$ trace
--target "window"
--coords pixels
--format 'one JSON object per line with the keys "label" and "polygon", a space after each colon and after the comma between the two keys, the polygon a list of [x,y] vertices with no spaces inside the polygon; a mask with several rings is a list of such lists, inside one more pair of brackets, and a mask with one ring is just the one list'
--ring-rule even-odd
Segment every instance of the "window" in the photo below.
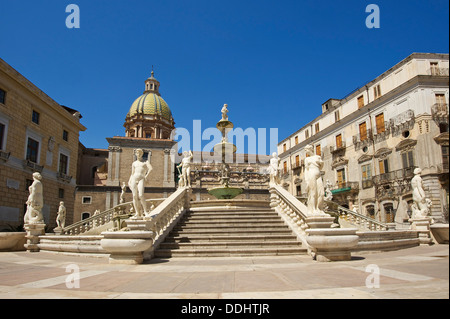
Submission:
{"label": "window", "polygon": [[287,143],[283,144],[283,152],[286,152],[286,144]]}
{"label": "window", "polygon": [[4,146],[3,143],[4,145],[4,138],[6,134],[6,126],[2,123],[0,123],[0,150],[3,150]]}
{"label": "window", "polygon": [[367,139],[367,132],[366,123],[364,122],[359,125],[360,139],[362,141],[363,141]]}
{"label": "window", "polygon": [[61,199],[65,198],[64,197],[64,190],[63,188],[59,188],[58,193],[58,197]]}
{"label": "window", "polygon": [[395,219],[395,215],[393,205],[392,203],[389,203],[384,205],[385,217],[385,222],[388,223],[393,223]]}
{"label": "window", "polygon": [[342,135],[340,134],[336,136],[336,147],[337,149],[342,148],[343,144],[342,146]]}
{"label": "window", "polygon": [[335,122],[338,122],[340,119],[340,114],[338,109],[334,114],[335,114]]}
{"label": "window", "polygon": [[283,165],[283,169],[285,174],[287,173],[287,161],[284,161]]}
{"label": "window", "polygon": [[316,145],[316,155],[317,155],[321,156],[321,145]]}
{"label": "window", "polygon": [[373,185],[372,179],[371,164],[361,165],[362,177],[362,188],[364,189],[372,187]]}
{"label": "window", "polygon": [[413,151],[407,151],[409,152],[402,153],[402,158],[403,168],[407,168],[412,167],[414,166],[414,162]]}
{"label": "window", "polygon": [[296,194],[297,196],[301,196],[301,187],[302,186],[298,185],[296,187]]}
{"label": "window", "polygon": [[346,180],[345,177],[345,169],[341,169],[337,170],[337,180],[338,186],[339,188],[343,188],[345,185]]}
{"label": "window", "polygon": [[305,139],[308,139],[309,137],[309,130],[306,130],[305,133]]}
{"label": "window", "polygon": [[83,196],[82,199],[82,203],[85,204],[91,204],[92,200],[92,197],[90,196]]}
{"label": "window", "polygon": [[366,206],[366,215],[372,218],[376,217],[375,216],[375,212],[374,205],[370,205]]}
{"label": "window", "polygon": [[295,167],[299,167],[300,165],[300,160],[299,155],[296,155],[295,158]]}
{"label": "window", "polygon": [[358,109],[363,107],[364,105],[364,97],[362,94],[361,96],[357,98],[358,108]]}
{"label": "window", "polygon": [[380,174],[384,174],[389,172],[389,168],[388,161],[387,159],[384,159],[379,161],[379,166]]}
{"label": "window", "polygon": [[5,104],[6,94],[6,92],[4,90],[0,89],[0,102],[1,104]]}
{"label": "window", "polygon": [[449,146],[447,145],[445,146],[441,146],[442,156],[442,161],[444,171],[449,169]]}
{"label": "window", "polygon": [[93,166],[95,167],[92,167],[91,172],[91,178],[95,178],[97,171],[98,167],[97,166]]}
{"label": "window", "polygon": [[63,131],[63,137],[62,135],[63,139],[63,140],[68,141],[68,133],[69,135],[68,131],[64,130]]}
{"label": "window", "polygon": [[378,85],[373,88],[374,92],[374,98],[376,99],[380,97],[381,95],[381,90],[380,85]]}
{"label": "window", "polygon": [[446,104],[445,95],[443,94],[435,94],[436,104],[443,105],[445,105]]}
{"label": "window", "polygon": [[295,145],[299,144],[298,143],[298,136],[295,136]]}
{"label": "window", "polygon": [[90,213],[88,212],[83,212],[82,215],[82,220],[86,219],[90,217]]}
{"label": "window", "polygon": [[27,147],[26,159],[32,162],[37,163],[38,163],[39,143],[39,142],[31,138],[28,138]]}
{"label": "window", "polygon": [[29,190],[29,188],[33,183],[34,181],[31,179],[26,179],[25,184],[25,189],[28,193]]}
{"label": "window", "polygon": [[64,174],[66,175],[68,171],[68,159],[69,159],[67,155],[60,153],[59,164],[59,173]]}
{"label": "window", "polygon": [[315,133],[318,133],[320,130],[319,123],[316,123],[315,126]]}
{"label": "window", "polygon": [[40,115],[37,111],[33,110],[32,113],[32,122],[36,123],[34,124],[39,124],[40,116]]}
{"label": "window", "polygon": [[376,116],[375,118],[376,122],[376,126],[377,134],[383,133],[385,130],[384,114],[382,113],[377,115]]}

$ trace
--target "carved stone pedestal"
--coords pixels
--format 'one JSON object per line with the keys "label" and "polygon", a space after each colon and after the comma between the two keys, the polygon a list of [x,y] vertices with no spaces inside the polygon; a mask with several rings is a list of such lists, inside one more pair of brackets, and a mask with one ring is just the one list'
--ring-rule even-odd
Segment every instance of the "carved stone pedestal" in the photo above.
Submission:
{"label": "carved stone pedestal", "polygon": [[143,219],[135,218],[126,220],[127,226],[130,230],[126,231],[104,232],[100,233],[105,237],[101,241],[102,248],[110,254],[109,263],[114,264],[139,264],[143,263],[143,252],[150,249],[153,243],[153,232],[148,231],[149,222]]}
{"label": "carved stone pedestal", "polygon": [[418,231],[420,244],[423,245],[430,245],[434,244],[431,236],[431,232],[430,227],[432,218],[426,217],[428,218],[414,219],[410,219],[411,225],[410,229]]}
{"label": "carved stone pedestal", "polygon": [[23,246],[30,252],[37,252],[40,250],[38,246],[39,242],[39,236],[44,235],[45,233],[45,224],[43,223],[39,223],[35,224],[26,224],[25,223],[24,228],[26,232],[27,243]]}
{"label": "carved stone pedestal", "polygon": [[313,248],[312,252],[316,260],[321,262],[328,261],[345,261],[351,259],[351,249],[358,244],[359,237],[356,234],[357,228],[346,228],[342,229],[338,228],[317,228],[315,229],[309,229],[305,231],[308,233],[307,240],[308,244]]}
{"label": "carved stone pedestal", "polygon": [[59,227],[57,227],[53,229],[53,231],[55,234],[56,235],[61,235],[61,234],[63,230],[63,228]]}

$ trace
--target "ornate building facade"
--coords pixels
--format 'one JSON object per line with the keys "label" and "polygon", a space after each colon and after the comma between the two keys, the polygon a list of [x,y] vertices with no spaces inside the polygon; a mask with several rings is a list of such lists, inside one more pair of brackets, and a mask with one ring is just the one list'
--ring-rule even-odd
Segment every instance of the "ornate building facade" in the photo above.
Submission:
{"label": "ornate building facade", "polygon": [[301,197],[306,191],[303,161],[305,157],[304,147],[309,144],[314,146],[316,154],[321,155],[324,162],[323,181],[331,185],[333,200],[344,206],[384,222],[396,222],[400,225],[408,219],[412,202],[410,183],[415,166],[421,168],[426,191],[433,204],[431,209],[433,218],[439,221],[448,220],[449,187],[448,182],[449,142],[448,104],[449,98],[449,54],[414,53],[373,80],[341,99],[330,99],[322,105],[322,114],[280,142],[278,148],[281,164],[283,186],[293,194]]}
{"label": "ornate building facade", "polygon": [[[63,201],[68,211],[74,211],[77,169],[78,165],[79,132],[86,129],[80,122],[81,114],[75,110],[59,104],[51,98],[4,61],[0,58],[0,230],[19,229],[23,222],[29,192],[28,188],[33,181],[32,174],[39,171],[42,176],[42,182],[44,190],[44,205],[42,211],[46,223],[51,229],[56,227],[56,217],[60,201]],[[68,214],[67,223],[73,222],[72,215]]]}

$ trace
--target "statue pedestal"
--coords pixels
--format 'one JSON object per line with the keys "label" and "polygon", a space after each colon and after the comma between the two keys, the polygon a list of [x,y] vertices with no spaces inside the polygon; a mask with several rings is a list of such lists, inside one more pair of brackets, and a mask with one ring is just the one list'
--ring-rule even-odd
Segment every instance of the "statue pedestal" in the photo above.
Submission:
{"label": "statue pedestal", "polygon": [[125,221],[130,231],[103,232],[101,233],[104,237],[101,241],[101,245],[104,250],[110,253],[109,263],[114,264],[139,264],[143,263],[143,253],[152,247],[153,241],[153,232],[148,230],[149,225],[149,221],[142,219],[129,219]]}
{"label": "statue pedestal", "polygon": [[430,216],[425,218],[415,219],[410,219],[411,224],[410,228],[411,230],[415,230],[418,232],[419,236],[419,240],[421,245],[432,245],[433,241],[431,237],[431,231],[430,227],[432,218],[431,220]]}
{"label": "statue pedestal", "polygon": [[26,224],[25,223],[24,228],[26,232],[27,243],[24,246],[28,252],[37,252],[40,250],[38,246],[39,242],[39,236],[44,235],[45,233],[45,224],[43,223],[37,223],[35,224]]}
{"label": "statue pedestal", "polygon": [[360,237],[356,234],[357,228],[331,228],[335,217],[327,216],[314,216],[306,218],[306,222],[310,228],[306,230],[307,235],[306,240],[311,249],[311,253],[314,259],[320,262],[337,261],[342,261],[351,260],[351,248],[355,247],[358,243]]}
{"label": "statue pedestal", "polygon": [[53,231],[55,234],[56,235],[61,235],[61,234],[63,230],[63,228],[61,227],[57,227],[53,229]]}

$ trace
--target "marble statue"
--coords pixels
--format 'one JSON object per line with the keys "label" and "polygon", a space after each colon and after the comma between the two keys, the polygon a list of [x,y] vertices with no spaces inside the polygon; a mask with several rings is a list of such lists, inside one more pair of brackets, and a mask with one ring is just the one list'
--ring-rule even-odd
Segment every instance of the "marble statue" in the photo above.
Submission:
{"label": "marble statue", "polygon": [[278,157],[276,152],[275,151],[272,155],[272,157],[269,164],[268,171],[270,178],[270,182],[268,183],[279,184],[279,182],[278,169],[280,160]]}
{"label": "marble statue", "polygon": [[225,104],[223,105],[225,106],[223,106],[221,111],[222,115],[222,121],[228,121],[228,114],[227,116],[228,111],[227,106],[229,105]]}
{"label": "marble statue", "polygon": [[135,152],[137,158],[132,164],[132,170],[130,178],[129,177],[128,185],[132,192],[133,198],[133,204],[135,213],[134,217],[143,217],[147,213],[146,208],[144,194],[145,186],[145,182],[149,175],[152,170],[152,167],[148,159],[145,163],[142,159],[144,153],[142,149],[136,149]]}
{"label": "marble statue", "polygon": [[65,226],[66,213],[66,209],[63,201],[60,201],[59,209],[58,209],[56,221],[57,225],[58,228],[62,228],[62,230]]}
{"label": "marble statue", "polygon": [[411,182],[413,202],[412,209],[412,219],[422,219],[426,218],[430,214],[431,200],[427,198],[424,191],[423,186],[421,175],[421,169],[417,167],[414,171],[415,176],[412,178]]}
{"label": "marble statue", "polygon": [[177,167],[178,168],[182,167],[181,168],[181,172],[179,186],[182,187],[191,187],[190,169],[190,163],[193,157],[192,151],[184,151],[183,153],[184,157],[181,162]]}
{"label": "marble statue", "polygon": [[315,215],[319,215],[323,214],[322,209],[324,205],[324,188],[321,173],[324,164],[320,156],[314,154],[314,149],[312,145],[308,145],[304,147],[307,155],[308,155],[305,159],[305,177],[307,194],[307,204],[308,210],[311,214]]}
{"label": "marble statue", "polygon": [[27,209],[24,218],[24,224],[33,224],[44,223],[44,219],[41,211],[44,205],[43,200],[43,187],[41,181],[42,177],[40,173],[36,172],[32,174],[33,178],[33,183],[29,187],[29,196],[26,203],[27,205]]}
{"label": "marble statue", "polygon": [[331,201],[333,197],[331,190],[331,186],[332,186],[330,181],[328,179],[326,182],[325,190],[325,194],[324,199],[327,201]]}
{"label": "marble statue", "polygon": [[123,182],[121,188],[122,192],[121,190],[120,200],[120,204],[124,203],[124,197],[126,190],[126,184],[127,183]]}

